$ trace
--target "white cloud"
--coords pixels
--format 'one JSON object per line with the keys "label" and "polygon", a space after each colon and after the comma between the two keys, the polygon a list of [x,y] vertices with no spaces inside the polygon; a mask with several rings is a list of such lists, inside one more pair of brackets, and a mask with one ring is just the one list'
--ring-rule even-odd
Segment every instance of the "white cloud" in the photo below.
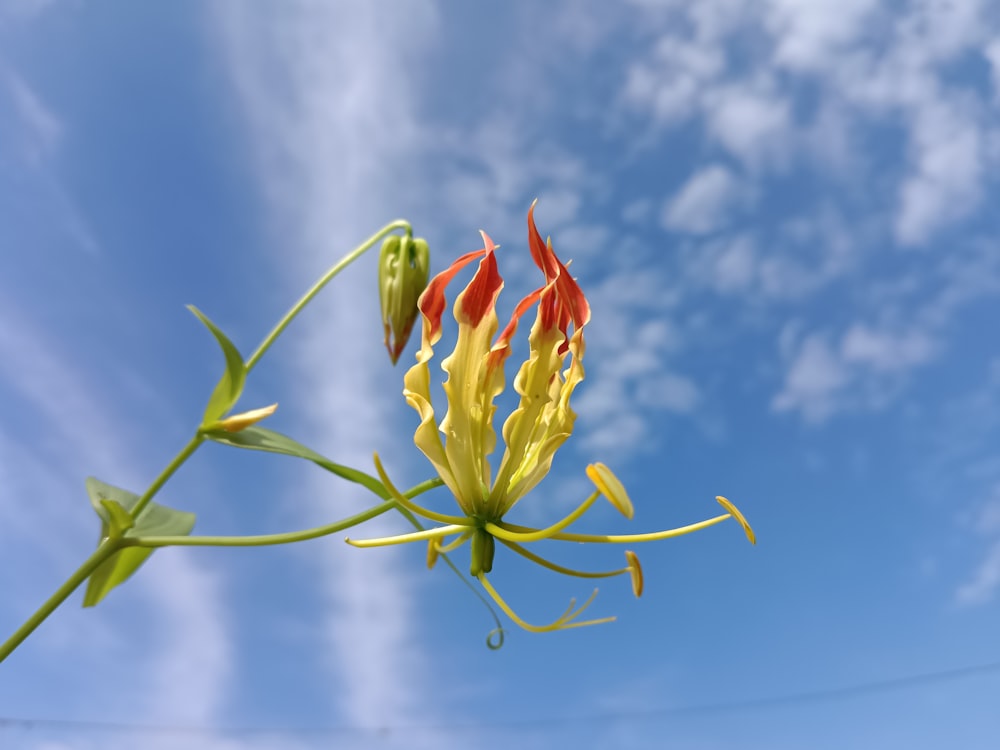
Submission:
{"label": "white cloud", "polygon": [[982,52],[987,59],[991,68],[991,76],[994,92],[995,102],[1000,103],[1000,38],[997,38],[987,44]]}
{"label": "white cloud", "polygon": [[46,9],[55,4],[55,0],[4,0],[0,5],[0,17],[6,16],[15,21],[26,21],[31,19],[45,11]]}
{"label": "white cloud", "polygon": [[869,366],[876,371],[888,372],[908,369],[928,361],[936,352],[936,345],[933,339],[924,332],[917,330],[894,334],[875,330],[865,324],[854,324],[845,333],[841,343],[841,350],[845,361]]}
{"label": "white cloud", "polygon": [[[374,6],[301,2],[285,5],[271,15],[236,2],[225,4],[221,23],[232,75],[249,116],[260,166],[260,184],[274,202],[276,221],[285,228],[281,264],[297,283],[332,262],[383,223],[395,217],[414,181],[397,178],[413,165],[422,140],[414,119],[416,89],[408,75],[413,59],[425,53],[433,38],[435,22],[431,6],[397,6],[389,16]],[[334,540],[301,552],[317,564],[330,648],[324,659],[340,684],[330,695],[351,722],[367,728],[426,714],[425,673],[415,641],[412,587],[400,567],[410,550],[357,550]],[[392,371],[381,346],[375,287],[356,282],[358,271],[373,273],[370,261],[348,271],[312,307],[297,328],[301,344],[292,373],[297,393],[308,393],[301,431],[318,449],[352,466],[370,466],[372,449],[392,453],[406,429],[394,423],[392,414],[403,414],[385,395],[399,391],[398,371]],[[302,514],[308,522],[325,522],[371,502],[371,496],[326,476],[303,483],[294,496],[316,498]],[[371,320],[358,318],[358,310],[370,310]],[[368,524],[365,530],[377,535],[380,524]]]}
{"label": "white cloud", "polygon": [[797,342],[795,334],[783,336],[782,348],[788,363],[782,388],[772,401],[772,408],[777,411],[799,411],[808,422],[821,422],[839,410],[881,409],[895,396],[901,381],[916,367],[932,360],[939,350],[936,340],[926,331],[916,328],[902,330],[888,325],[878,329],[862,323],[854,323],[839,338],[839,343],[831,343],[830,335],[812,334]]}
{"label": "white cloud", "polygon": [[679,37],[665,36],[657,44],[650,60],[638,62],[629,68],[623,94],[627,103],[640,108],[649,108],[656,120],[662,124],[677,122],[694,114],[700,106],[702,92],[724,71],[725,58],[721,47],[683,40]]}
{"label": "white cloud", "polygon": [[668,202],[664,209],[663,218],[663,225],[669,229],[699,234],[713,232],[725,226],[729,219],[731,213],[739,204],[743,195],[742,189],[738,180],[729,170],[719,165],[711,165],[691,176],[681,189],[678,195]]}
{"label": "white cloud", "polygon": [[674,371],[672,360],[685,344],[684,337],[671,318],[671,306],[676,300],[676,292],[666,282],[665,271],[652,266],[637,273],[620,270],[608,276],[599,284],[584,289],[591,301],[594,317],[588,329],[587,377],[574,401],[574,408],[581,417],[577,424],[578,445],[602,456],[602,460],[621,460],[637,451],[655,448],[650,438],[654,426],[664,414],[697,415],[703,403],[701,389],[693,380]]}
{"label": "white cloud", "polygon": [[746,82],[740,85],[720,86],[704,93],[705,113],[710,133],[731,153],[753,170],[773,164],[781,166],[791,158],[789,150],[794,144],[789,103],[773,86]]}
{"label": "white cloud", "polygon": [[821,70],[825,65],[837,65],[837,56],[846,47],[857,43],[871,22],[869,17],[878,7],[877,0],[812,0],[805,2],[798,0],[770,0],[765,16],[767,25],[776,40],[775,59],[779,64],[795,69],[815,71]]}
{"label": "white cloud", "polygon": [[681,257],[684,269],[691,281],[723,293],[743,293],[760,284],[761,262],[757,255],[752,238],[744,234],[726,235],[703,242],[694,243],[682,251]]}
{"label": "white cloud", "polygon": [[958,588],[955,596],[958,603],[966,605],[979,605],[987,603],[993,599],[1000,588],[1000,541],[996,541],[989,550],[969,580]]}
{"label": "white cloud", "polygon": [[199,568],[195,561],[198,550],[171,549],[159,551],[141,571],[143,589],[159,612],[156,627],[163,641],[148,670],[154,685],[151,690],[152,700],[148,708],[150,720],[161,720],[197,726],[209,726],[217,721],[227,707],[226,698],[231,683],[234,655],[223,606],[222,579],[220,575]]}
{"label": "white cloud", "polygon": [[[19,409],[7,415],[5,427],[15,431],[10,435],[0,434],[0,446],[13,446],[17,449],[0,453],[0,475],[13,493],[0,493],[0,517],[17,518],[16,540],[5,540],[4,549],[11,552],[33,540],[30,564],[38,570],[26,583],[48,582],[82,559],[71,559],[86,538],[88,544],[95,538],[96,518],[66,510],[67,496],[83,502],[83,477],[93,473],[121,486],[139,487],[143,458],[135,454],[134,445],[150,446],[148,436],[136,439],[142,424],[133,424],[119,413],[121,399],[97,386],[100,381],[66,358],[57,338],[31,324],[19,311],[6,307],[0,317],[0,388],[17,395]],[[122,632],[122,622],[109,623],[108,616],[123,616],[124,611],[105,608],[62,614],[35,635],[37,646],[58,653],[77,653],[84,664],[127,659],[133,685],[139,686],[144,717],[173,718],[181,716],[205,723],[217,720],[229,685],[232,667],[228,615],[218,591],[218,576],[199,569],[192,551],[179,549],[156,554],[127,585],[139,591],[149,607],[140,614],[159,624],[137,654],[116,634]],[[106,698],[111,704],[134,699],[108,690]],[[26,564],[23,556],[5,563],[10,570]],[[30,436],[31,449],[22,447]],[[7,604],[21,607],[20,599]]]}
{"label": "white cloud", "polygon": [[[5,175],[15,185],[19,200],[0,213],[0,222],[13,238],[19,234],[19,223],[23,222],[35,230],[21,207],[37,200],[44,208],[36,209],[39,216],[46,216],[46,229],[52,223],[90,253],[96,253],[99,247],[82,214],[51,166],[65,137],[66,127],[62,120],[44,101],[44,97],[15,70],[0,59],[0,140],[4,144]],[[4,117],[9,105],[11,117]]]}
{"label": "white cloud", "polygon": [[[797,2],[793,0],[770,0],[762,12],[745,13],[745,4],[717,0],[686,6],[672,5],[668,15],[648,7],[643,16],[646,27],[663,29],[647,55],[631,62],[620,96],[631,110],[648,113],[654,125],[661,128],[699,117],[713,138],[752,173],[766,167],[784,167],[807,150],[829,171],[871,193],[871,204],[902,245],[922,245],[980,208],[987,175],[1000,157],[990,144],[997,141],[996,110],[1000,95],[987,96],[964,81],[956,83],[950,67],[970,55],[985,55],[992,66],[997,91],[997,20],[982,0],[959,3],[909,1],[890,15],[873,0]],[[900,128],[907,162],[872,183],[868,164],[855,158],[858,145],[851,134],[873,125]],[[815,113],[810,106],[792,109],[795,90],[815,91],[821,104]],[[887,206],[882,196],[888,180],[896,206]]]}
{"label": "white cloud", "polygon": [[976,516],[974,524],[974,528],[978,533],[986,535],[991,534],[1000,534],[1000,485],[994,489],[992,498],[980,508]]}
{"label": "white cloud", "polygon": [[818,422],[829,416],[836,408],[835,395],[848,383],[848,376],[841,362],[824,337],[817,335],[811,335],[805,339],[786,372],[785,383],[780,393],[775,396],[772,402],[773,408],[778,411],[800,410],[805,420]]}
{"label": "white cloud", "polygon": [[630,203],[622,209],[622,217],[623,221],[629,224],[640,224],[646,221],[652,215],[654,206],[652,200],[648,198],[641,198]]}
{"label": "white cloud", "polygon": [[746,237],[738,237],[734,240],[726,244],[719,255],[714,259],[713,270],[714,282],[718,289],[725,291],[743,289],[748,287],[754,278],[756,265],[755,251],[751,240]]}
{"label": "white cloud", "polygon": [[949,100],[941,93],[941,101],[924,105],[918,110],[913,134],[912,147],[914,154],[912,170],[901,185],[899,212],[896,219],[896,233],[900,242],[907,245],[924,243],[937,229],[967,216],[976,210],[981,199],[982,183],[982,167],[985,162],[981,141],[981,130],[973,115],[962,112],[961,102]]}
{"label": "white cloud", "polygon": [[539,201],[536,220],[555,227],[567,224],[576,219],[581,202],[579,193],[565,187],[546,189],[540,193],[538,197]]}
{"label": "white cloud", "polygon": [[22,150],[30,162],[37,162],[50,154],[58,144],[63,132],[63,126],[61,122],[43,102],[37,93],[14,71],[0,62],[0,82],[10,98],[21,125]]}
{"label": "white cloud", "polygon": [[698,405],[700,398],[700,392],[697,386],[691,379],[671,373],[663,373],[640,381],[636,391],[636,398],[639,405],[662,409],[678,413],[685,413],[693,411]]}

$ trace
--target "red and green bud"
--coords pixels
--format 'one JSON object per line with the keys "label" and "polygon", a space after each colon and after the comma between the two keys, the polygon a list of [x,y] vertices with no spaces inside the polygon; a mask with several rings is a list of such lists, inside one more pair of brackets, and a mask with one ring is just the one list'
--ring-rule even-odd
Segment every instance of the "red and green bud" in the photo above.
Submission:
{"label": "red and green bud", "polygon": [[429,275],[429,247],[424,239],[393,235],[384,240],[381,248],[378,273],[381,308],[385,337],[385,344],[391,360],[395,364],[406,345],[418,314],[417,300],[427,286]]}

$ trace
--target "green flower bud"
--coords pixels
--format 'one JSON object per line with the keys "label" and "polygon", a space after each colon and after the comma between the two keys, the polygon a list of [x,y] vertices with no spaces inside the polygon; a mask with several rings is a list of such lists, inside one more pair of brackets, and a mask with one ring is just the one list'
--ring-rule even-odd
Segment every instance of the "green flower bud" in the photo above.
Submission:
{"label": "green flower bud", "polygon": [[418,313],[417,300],[427,285],[429,274],[429,247],[424,239],[393,235],[387,238],[382,244],[379,261],[379,288],[386,347],[391,360],[395,364],[406,345]]}

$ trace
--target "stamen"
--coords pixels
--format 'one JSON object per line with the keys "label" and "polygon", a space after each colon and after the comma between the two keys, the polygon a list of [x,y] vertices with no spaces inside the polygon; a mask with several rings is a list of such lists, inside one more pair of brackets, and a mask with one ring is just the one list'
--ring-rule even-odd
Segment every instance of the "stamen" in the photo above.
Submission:
{"label": "stamen", "polygon": [[638,598],[643,594],[643,575],[640,563],[636,554],[630,550],[625,550],[625,556],[629,563],[628,569],[631,574],[632,586],[634,595]]}
{"label": "stamen", "polygon": [[437,547],[437,551],[442,554],[448,553],[457,549],[469,539],[472,535],[473,531],[467,531],[460,536],[455,540],[443,546],[438,542],[434,542]]}
{"label": "stamen", "polygon": [[566,629],[617,620],[615,617],[604,618],[600,620],[578,622],[573,622],[594,600],[599,590],[595,588],[588,599],[575,612],[571,612],[572,608],[576,601],[572,598],[570,606],[564,616],[563,624],[561,629]]}
{"label": "stamen", "polygon": [[429,539],[436,539],[456,533],[464,533],[470,524],[454,524],[446,526],[416,532],[372,539],[360,540],[345,538],[345,542],[350,545],[361,548],[365,548],[396,545]]}
{"label": "stamen", "polygon": [[697,531],[725,521],[733,516],[728,513],[703,521],[674,529],[641,534],[611,535],[594,535],[562,532],[551,535],[549,538],[554,540],[599,543],[615,543],[644,542],[676,537]]}
{"label": "stamen", "polygon": [[634,507],[623,485],[607,466],[601,463],[587,465],[586,474],[598,489],[620,513],[630,520],[634,517]]}
{"label": "stamen", "polygon": [[572,512],[558,522],[544,529],[531,529],[517,526],[517,530],[502,522],[498,524],[490,522],[484,525],[484,529],[494,536],[503,540],[518,542],[529,542],[538,541],[548,538],[556,538],[557,533],[571,524],[586,512],[600,496],[601,492],[594,492]]}
{"label": "stamen", "polygon": [[428,541],[427,564],[428,569],[432,569],[435,565],[439,556],[453,551],[461,546],[466,541],[470,538],[473,532],[467,531],[461,535],[455,540],[445,545],[441,545],[437,539],[432,539]]}
{"label": "stamen", "polygon": [[503,611],[517,624],[522,628],[530,632],[550,632],[562,629],[607,623],[614,621],[616,617],[611,617],[579,622],[572,622],[591,604],[597,592],[596,588],[589,599],[579,608],[574,613],[575,600],[571,600],[569,609],[559,618],[548,625],[540,626],[531,625],[520,618],[510,607],[489,582],[485,574],[480,574],[478,578],[484,588]]}
{"label": "stamen", "polygon": [[572,569],[554,563],[530,551],[516,543],[501,539],[501,543],[513,551],[534,562],[557,573],[569,576],[583,578],[608,578],[631,572],[629,567],[616,570],[591,572]]}
{"label": "stamen", "polygon": [[391,482],[376,451],[374,455],[375,468],[382,483],[393,499],[402,506],[414,513],[422,516],[427,519],[447,524],[462,524],[468,520],[462,517],[438,513],[422,507],[404,496]]}
{"label": "stamen", "polygon": [[755,545],[755,533],[743,515],[734,504],[726,498],[718,495],[716,499],[742,527],[749,541]]}

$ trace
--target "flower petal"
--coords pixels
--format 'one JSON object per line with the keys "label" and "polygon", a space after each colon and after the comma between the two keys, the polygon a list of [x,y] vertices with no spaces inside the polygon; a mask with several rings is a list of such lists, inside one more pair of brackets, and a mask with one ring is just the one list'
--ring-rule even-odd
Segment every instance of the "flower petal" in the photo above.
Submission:
{"label": "flower petal", "polygon": [[590,306],[578,284],[555,254],[550,240],[544,243],[532,217],[536,200],[528,211],[529,245],[532,256],[538,266],[544,272],[547,284],[554,284],[556,293],[541,306],[544,327],[558,326],[564,335],[568,337],[568,324],[572,322],[574,329],[580,329],[588,323],[590,318]]}
{"label": "flower petal", "polygon": [[[583,328],[590,319],[589,305],[580,288],[556,256],[550,243],[543,243],[533,220],[533,206],[528,218],[530,246],[533,258],[546,276],[546,285],[537,292],[538,311],[529,336],[529,356],[515,378],[514,387],[521,397],[518,407],[505,422],[503,432],[506,448],[488,505],[493,513],[502,515],[543,479],[550,469],[555,452],[571,434],[576,416],[568,404],[573,391],[584,376],[582,361],[584,350]],[[569,367],[560,372],[569,357]],[[568,334],[571,323],[574,331]]]}
{"label": "flower petal", "polygon": [[455,496],[459,497],[460,487],[452,471],[436,421],[430,389],[430,373],[428,363],[434,354],[433,345],[441,338],[441,319],[446,306],[445,289],[456,274],[471,262],[492,252],[491,246],[462,255],[444,271],[436,275],[429,283],[417,302],[422,318],[422,345],[416,356],[417,363],[409,369],[404,377],[403,393],[407,403],[417,411],[421,420],[414,434],[414,442],[432,464],[439,475]]}

